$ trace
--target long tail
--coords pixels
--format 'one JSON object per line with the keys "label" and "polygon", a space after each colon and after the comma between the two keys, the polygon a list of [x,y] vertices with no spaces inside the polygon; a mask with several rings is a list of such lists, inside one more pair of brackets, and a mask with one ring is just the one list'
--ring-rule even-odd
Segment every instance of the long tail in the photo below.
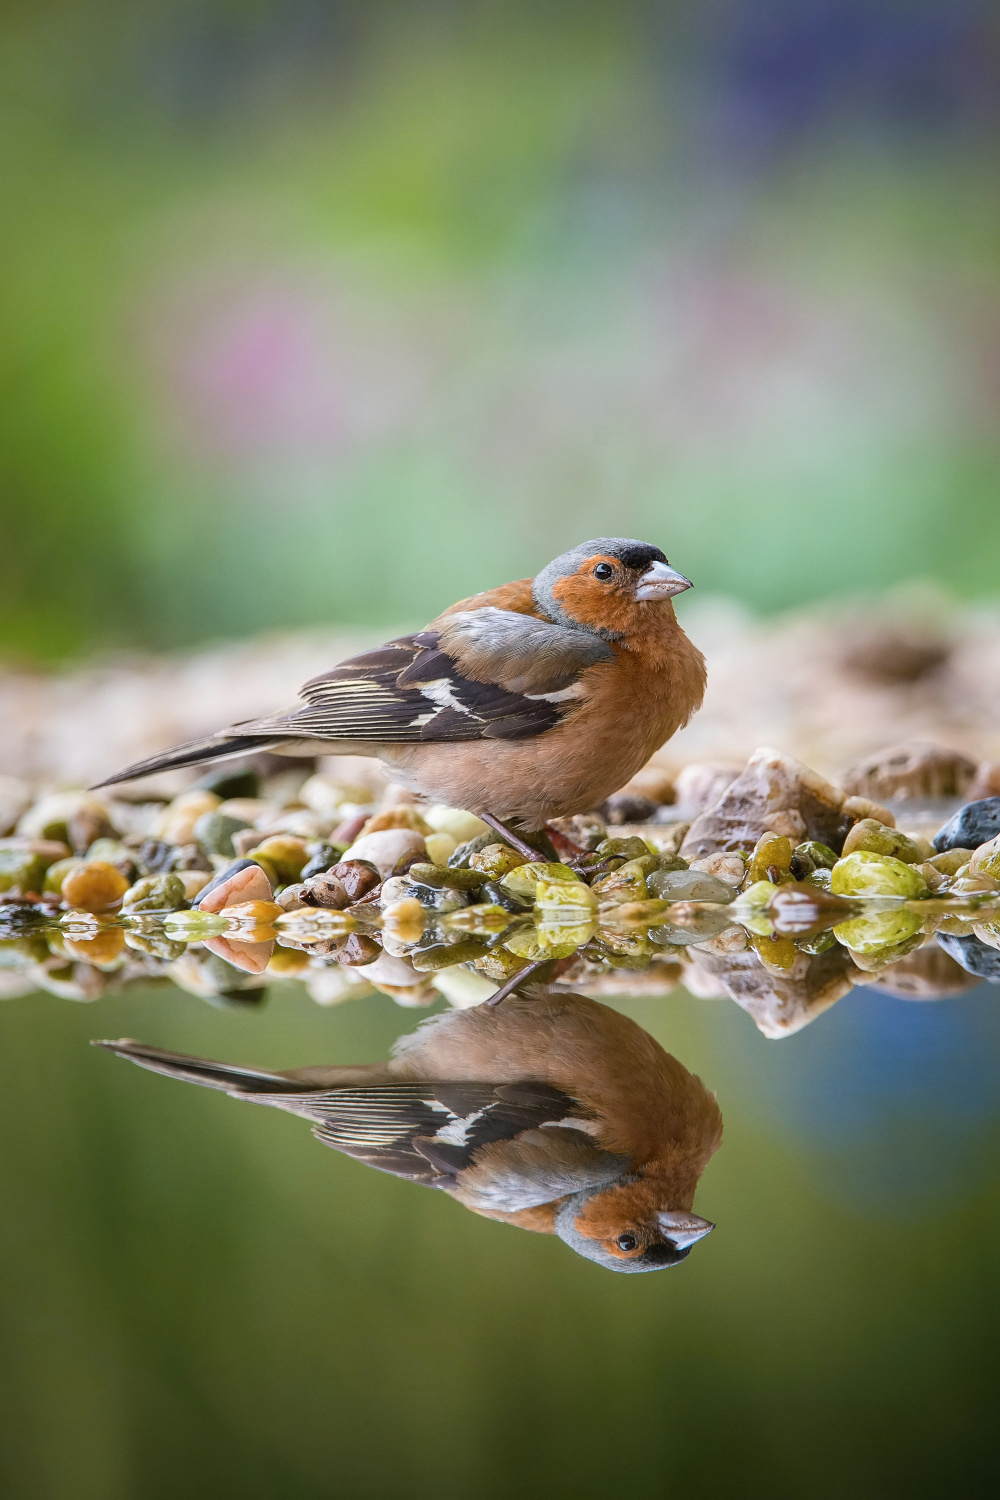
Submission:
{"label": "long tail", "polygon": [[219,1090],[244,1094],[307,1093],[315,1090],[315,1086],[280,1073],[227,1064],[209,1059],[203,1059],[156,1048],[128,1038],[115,1040],[93,1040],[92,1045],[108,1050],[152,1071]]}
{"label": "long tail", "polygon": [[161,754],[132,764],[95,785],[94,789],[148,776],[158,772],[190,766],[234,756],[270,750],[285,742],[288,737],[248,734],[236,734],[231,731],[223,731],[212,736],[183,744]]}

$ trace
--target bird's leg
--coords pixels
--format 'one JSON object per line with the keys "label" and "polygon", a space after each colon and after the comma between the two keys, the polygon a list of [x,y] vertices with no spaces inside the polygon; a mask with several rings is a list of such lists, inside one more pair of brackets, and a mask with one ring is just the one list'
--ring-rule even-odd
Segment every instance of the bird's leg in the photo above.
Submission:
{"label": "bird's leg", "polygon": [[493,995],[485,1001],[485,1005],[490,1008],[496,1007],[505,999],[550,962],[549,959],[530,963],[518,971]]}
{"label": "bird's leg", "polygon": [[492,828],[513,848],[530,862],[545,862],[545,856],[535,849],[500,820],[488,813],[482,813],[480,818]]}

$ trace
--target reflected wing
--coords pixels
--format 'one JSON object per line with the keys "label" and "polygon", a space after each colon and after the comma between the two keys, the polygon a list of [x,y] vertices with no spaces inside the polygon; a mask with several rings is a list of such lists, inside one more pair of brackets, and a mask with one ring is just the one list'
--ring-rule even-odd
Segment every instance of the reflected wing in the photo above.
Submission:
{"label": "reflected wing", "polygon": [[475,1082],[406,1082],[315,1092],[233,1094],[262,1103],[272,1104],[311,1119],[316,1139],[375,1168],[433,1186],[451,1188],[489,1145],[509,1142],[553,1124],[553,1135],[575,1134],[564,1122],[584,1119],[584,1112],[572,1098],[558,1089],[532,1082],[498,1085]]}

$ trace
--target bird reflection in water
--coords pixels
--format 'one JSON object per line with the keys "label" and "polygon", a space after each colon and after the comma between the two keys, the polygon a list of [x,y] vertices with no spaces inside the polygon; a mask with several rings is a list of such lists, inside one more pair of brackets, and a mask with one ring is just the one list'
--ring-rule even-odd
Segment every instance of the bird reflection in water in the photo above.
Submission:
{"label": "bird reflection in water", "polygon": [[318,1140],[381,1170],[444,1191],[475,1213],[538,1232],[555,1234],[578,1253],[614,1271],[641,1272],[677,1265],[714,1225],[692,1212],[698,1180],[721,1141],[722,1118],[714,1095],[634,1021],[589,998],[535,989],[494,1009],[484,1006],[434,1016],[397,1042],[388,1064],[308,1067],[273,1073],[189,1057],[126,1040],[95,1043],[150,1069],[227,1092],[236,1098],[276,1106],[309,1119]]}

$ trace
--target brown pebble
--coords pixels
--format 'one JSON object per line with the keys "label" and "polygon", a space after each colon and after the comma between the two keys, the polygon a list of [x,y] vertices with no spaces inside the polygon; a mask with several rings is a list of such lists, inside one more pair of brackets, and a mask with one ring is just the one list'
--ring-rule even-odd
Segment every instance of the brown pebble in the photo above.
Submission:
{"label": "brown pebble", "polygon": [[375,940],[359,933],[351,933],[338,947],[334,955],[338,963],[350,966],[361,966],[371,963],[380,957],[383,949]]}
{"label": "brown pebble", "polygon": [[977,764],[958,751],[919,741],[913,741],[887,748],[856,763],[845,773],[844,786],[847,793],[876,798],[924,798],[965,797],[976,775]]}

